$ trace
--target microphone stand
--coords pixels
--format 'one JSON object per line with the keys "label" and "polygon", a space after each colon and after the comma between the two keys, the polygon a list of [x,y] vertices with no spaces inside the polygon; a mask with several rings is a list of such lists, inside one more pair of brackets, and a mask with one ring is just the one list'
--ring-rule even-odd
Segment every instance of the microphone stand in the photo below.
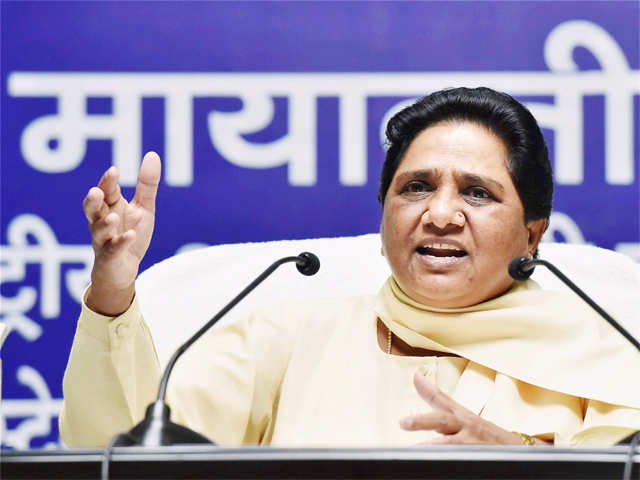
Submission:
{"label": "microphone stand", "polygon": [[304,252],[297,256],[285,257],[276,261],[262,273],[224,307],[180,347],[176,351],[169,361],[161,379],[156,401],[147,407],[143,421],[136,425],[128,432],[117,436],[112,442],[112,447],[121,446],[146,446],[153,447],[177,444],[216,444],[204,436],[183,426],[170,421],[170,409],[165,400],[168,380],[175,363],[182,354],[221,318],[227,313],[249,293],[284,263],[295,262],[300,273],[307,276],[314,275],[319,270],[320,262],[314,254],[308,252]]}

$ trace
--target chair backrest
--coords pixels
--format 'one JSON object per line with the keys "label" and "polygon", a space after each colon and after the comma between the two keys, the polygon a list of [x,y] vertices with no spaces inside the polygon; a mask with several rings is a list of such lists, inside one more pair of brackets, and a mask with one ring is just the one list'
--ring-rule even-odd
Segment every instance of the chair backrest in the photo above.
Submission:
{"label": "chair backrest", "polygon": [[[390,274],[389,267],[380,252],[379,234],[368,234],[363,236],[279,241],[215,246],[186,252],[167,259],[153,266],[141,274],[136,283],[137,293],[144,316],[151,329],[161,361],[166,362],[170,353],[233,298],[255,277],[280,257],[296,255],[304,251],[314,252],[321,260],[321,269],[314,277],[300,275],[293,264],[284,265],[230,312],[222,321],[227,322],[245,315],[258,307],[286,301],[371,294],[375,294]],[[587,245],[572,245],[556,243],[545,243],[540,246],[541,257],[555,264],[580,287],[591,295],[636,337],[640,337],[640,265],[622,254]],[[546,269],[537,268],[533,277],[544,288],[554,290],[569,290]]]}

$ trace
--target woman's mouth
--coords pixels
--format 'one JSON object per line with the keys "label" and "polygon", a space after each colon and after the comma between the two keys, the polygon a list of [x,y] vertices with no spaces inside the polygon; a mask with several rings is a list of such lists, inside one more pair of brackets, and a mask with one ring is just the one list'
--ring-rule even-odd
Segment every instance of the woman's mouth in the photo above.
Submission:
{"label": "woman's mouth", "polygon": [[466,251],[454,245],[447,243],[432,243],[420,246],[416,249],[417,253],[423,256],[442,257],[456,257],[460,258],[468,255]]}

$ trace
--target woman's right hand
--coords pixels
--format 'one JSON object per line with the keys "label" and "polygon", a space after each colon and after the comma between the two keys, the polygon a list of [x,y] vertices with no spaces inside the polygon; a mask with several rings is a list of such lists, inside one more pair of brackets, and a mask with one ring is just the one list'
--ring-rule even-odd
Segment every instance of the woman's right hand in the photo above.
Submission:
{"label": "woman's right hand", "polygon": [[155,216],[155,200],[161,173],[160,157],[154,152],[149,152],[144,156],[138,178],[135,194],[131,202],[127,202],[121,194],[118,182],[119,175],[116,168],[112,167],[107,170],[96,187],[91,188],[84,200],[83,207],[91,233],[95,256],[90,285],[84,302],[94,312],[109,316],[118,316],[130,306],[135,293],[134,284],[140,263],[148,248],[153,232]]}

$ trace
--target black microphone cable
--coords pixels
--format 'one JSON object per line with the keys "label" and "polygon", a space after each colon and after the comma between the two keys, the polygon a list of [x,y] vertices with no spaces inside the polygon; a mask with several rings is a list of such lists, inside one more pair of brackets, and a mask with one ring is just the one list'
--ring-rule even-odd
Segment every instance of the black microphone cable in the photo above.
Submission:
{"label": "black microphone cable", "polygon": [[[627,340],[632,344],[640,351],[640,343],[635,338],[596,303],[583,291],[578,287],[556,267],[549,262],[539,259],[532,259],[522,256],[513,259],[509,264],[508,269],[510,276],[516,280],[527,280],[532,274],[536,265],[542,265],[546,267],[578,295],[612,326]],[[623,480],[630,480],[633,468],[636,449],[640,441],[640,430],[632,438],[628,452],[623,474]],[[638,477],[640,480],[640,472]]]}
{"label": "black microphone cable", "polygon": [[541,259],[531,259],[521,256],[513,259],[509,264],[508,269],[510,276],[516,280],[527,280],[532,274],[536,265],[543,265],[561,280],[575,293],[579,296],[624,337],[628,341],[640,352],[640,342],[625,329],[583,291],[559,270],[559,269],[549,262]]}
{"label": "black microphone cable", "polygon": [[295,262],[297,270],[304,275],[309,276],[314,275],[320,269],[320,263],[318,257],[309,252],[304,252],[297,256],[285,257],[280,259],[275,262],[262,273],[232,300],[199,330],[178,349],[171,358],[168,363],[162,378],[157,397],[157,401],[164,401],[169,376],[178,358],[212,326],[238,303],[249,293],[276,270],[280,266],[286,263]]}

